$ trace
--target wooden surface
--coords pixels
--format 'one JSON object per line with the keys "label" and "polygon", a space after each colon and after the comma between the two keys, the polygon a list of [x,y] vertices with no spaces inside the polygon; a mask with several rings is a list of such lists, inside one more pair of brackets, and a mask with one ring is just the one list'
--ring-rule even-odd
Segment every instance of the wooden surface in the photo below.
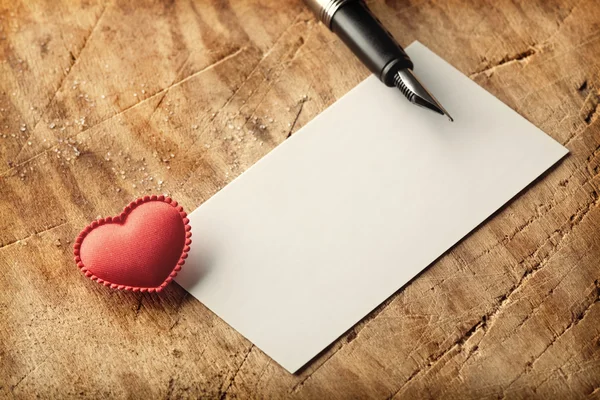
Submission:
{"label": "wooden surface", "polygon": [[85,1],[1,1],[0,13],[0,397],[243,398],[600,398],[600,8],[595,0],[448,0],[374,0],[369,4],[404,45],[419,40],[568,148],[570,155],[407,286],[343,336],[297,375],[290,375],[174,283],[161,296],[114,292],[84,278],[72,262],[72,241],[81,228],[98,216],[116,215],[132,198],[149,193],[170,193],[190,212],[366,77],[368,73],[298,0]]}

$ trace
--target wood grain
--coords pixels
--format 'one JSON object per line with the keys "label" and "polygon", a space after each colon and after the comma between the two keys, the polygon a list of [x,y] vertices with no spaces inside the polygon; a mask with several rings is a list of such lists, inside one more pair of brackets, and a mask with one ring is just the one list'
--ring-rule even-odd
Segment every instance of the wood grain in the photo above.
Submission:
{"label": "wood grain", "polygon": [[404,45],[419,40],[568,148],[570,155],[322,353],[297,375],[290,375],[174,283],[161,296],[114,292],[83,278],[72,262],[71,240],[92,218],[117,214],[132,198],[149,193],[169,193],[191,211],[348,91],[369,74],[341,43],[316,21],[299,0],[82,1],[1,1],[0,11],[0,398],[132,397],[137,398],[600,398],[600,9],[594,0],[446,0],[372,0],[369,5]]}

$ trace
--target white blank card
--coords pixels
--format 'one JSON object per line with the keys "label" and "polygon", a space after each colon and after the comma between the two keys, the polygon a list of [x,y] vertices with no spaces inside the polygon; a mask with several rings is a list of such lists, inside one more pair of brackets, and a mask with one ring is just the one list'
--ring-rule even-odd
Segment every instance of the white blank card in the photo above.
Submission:
{"label": "white blank card", "polygon": [[477,226],[567,153],[566,149],[422,45],[417,42],[406,49],[416,67],[415,72],[455,119],[455,123],[409,103],[398,90],[386,87],[373,76],[363,82],[189,215],[194,238],[188,260],[176,280],[191,294],[290,372],[295,372]]}

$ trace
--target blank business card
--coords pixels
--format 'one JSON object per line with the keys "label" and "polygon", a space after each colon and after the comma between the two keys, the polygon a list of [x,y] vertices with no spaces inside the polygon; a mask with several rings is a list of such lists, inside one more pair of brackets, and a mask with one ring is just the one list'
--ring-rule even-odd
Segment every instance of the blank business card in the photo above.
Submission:
{"label": "blank business card", "polygon": [[406,50],[416,65],[415,72],[452,115],[455,122],[410,104],[398,90],[387,87],[371,76],[189,215],[195,238],[188,259],[176,281],[210,309],[291,373],[295,372],[487,218],[567,153],[566,149],[422,45],[416,42]]}

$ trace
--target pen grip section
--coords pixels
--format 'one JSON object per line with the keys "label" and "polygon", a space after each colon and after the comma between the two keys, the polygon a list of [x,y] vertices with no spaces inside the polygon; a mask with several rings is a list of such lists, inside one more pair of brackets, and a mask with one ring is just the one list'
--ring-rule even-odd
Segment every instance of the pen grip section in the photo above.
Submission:
{"label": "pen grip section", "polygon": [[337,10],[332,19],[331,28],[365,65],[388,86],[394,86],[394,78],[398,70],[408,68],[413,69],[413,64],[402,48],[362,1],[348,1]]}

